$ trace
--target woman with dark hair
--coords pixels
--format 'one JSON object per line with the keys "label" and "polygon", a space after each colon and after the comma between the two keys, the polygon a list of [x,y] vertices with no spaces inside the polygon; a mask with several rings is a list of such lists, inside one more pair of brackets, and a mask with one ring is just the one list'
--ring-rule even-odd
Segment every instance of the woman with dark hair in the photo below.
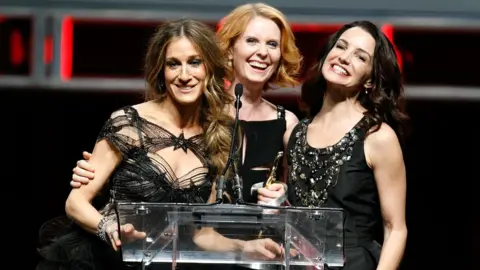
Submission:
{"label": "woman with dark hair", "polygon": [[[401,147],[399,141],[404,134],[407,117],[403,110],[403,91],[400,71],[393,46],[375,25],[366,21],[358,21],[344,26],[332,36],[326,51],[313,71],[313,75],[304,84],[302,90],[302,100],[310,106],[311,117],[301,121],[293,130],[288,144],[287,159],[289,167],[288,184],[289,202],[295,206],[318,207],[339,207],[345,210],[344,236],[345,260],[344,270],[397,269],[403,255],[407,234],[405,219],[406,177]],[[383,246],[374,241],[378,232],[378,226],[383,224]]]}
{"label": "woman with dark hair", "polygon": [[[214,33],[207,25],[196,21],[184,19],[167,23],[161,26],[151,38],[145,60],[145,69],[149,100],[140,104],[125,107],[114,112],[106,122],[99,135],[89,162],[96,168],[94,179],[88,184],[71,190],[65,205],[66,212],[71,221],[65,218],[58,218],[45,224],[41,230],[41,242],[48,243],[39,250],[43,259],[36,269],[41,270],[67,269],[84,270],[119,270],[129,268],[122,261],[118,251],[123,241],[142,239],[147,234],[135,230],[132,225],[122,224],[119,228],[115,208],[115,202],[204,203],[215,201],[215,182],[226,162],[230,146],[232,117],[228,113],[233,98],[224,91],[225,62]],[[265,254],[280,253],[281,249],[269,249],[273,244],[273,240],[265,239],[246,241],[226,238],[210,230],[202,229],[195,232],[192,241],[203,249],[218,251],[259,252]],[[98,210],[92,204],[92,200],[102,191],[110,195],[109,201]],[[171,266],[159,265],[166,268],[171,270]],[[198,265],[191,268],[198,269]]]}

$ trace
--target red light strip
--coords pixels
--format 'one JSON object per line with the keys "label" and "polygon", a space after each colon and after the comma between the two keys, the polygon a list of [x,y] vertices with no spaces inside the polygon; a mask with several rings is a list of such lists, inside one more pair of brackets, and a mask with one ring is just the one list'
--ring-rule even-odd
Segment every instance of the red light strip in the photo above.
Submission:
{"label": "red light strip", "polygon": [[403,71],[403,61],[402,56],[400,52],[396,46],[394,40],[394,27],[390,24],[386,24],[381,27],[381,30],[394,46],[396,55],[397,57],[398,64],[400,68],[401,71]]}
{"label": "red light strip", "polygon": [[10,34],[9,43],[10,41],[10,63],[14,66],[18,66],[22,64],[24,62],[25,58],[25,49],[23,45],[24,41],[22,35],[19,30],[15,29],[14,28]]}
{"label": "red light strip", "polygon": [[73,54],[73,19],[69,16],[63,17],[61,28],[60,61],[60,78],[65,81],[70,80],[72,76]]}
{"label": "red light strip", "polygon": [[52,36],[46,36],[44,40],[44,53],[43,51],[44,57],[44,63],[47,64],[47,65],[52,63],[53,59],[53,40]]}

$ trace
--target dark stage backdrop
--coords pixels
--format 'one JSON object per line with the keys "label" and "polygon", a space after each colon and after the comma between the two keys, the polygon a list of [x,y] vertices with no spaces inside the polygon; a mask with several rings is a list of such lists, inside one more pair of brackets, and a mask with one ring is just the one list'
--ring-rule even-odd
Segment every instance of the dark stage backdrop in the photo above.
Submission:
{"label": "dark stage backdrop", "polygon": [[[480,112],[480,102],[419,101],[411,100],[408,104],[408,111],[411,116],[413,132],[407,141],[404,152],[408,175],[407,215],[409,232],[408,243],[402,269],[480,269],[479,254],[479,238],[478,189],[479,143],[478,116]],[[12,199],[29,203],[23,214],[17,213],[15,217],[22,215],[22,226],[29,237],[25,251],[27,267],[21,269],[34,269],[38,259],[36,253],[38,229],[42,223],[51,218],[64,214],[64,202],[68,194],[72,171],[83,150],[91,151],[99,130],[112,111],[125,105],[141,102],[143,98],[142,93],[128,93],[80,91],[52,91],[37,89],[0,89],[4,126],[2,133],[7,136],[6,147],[15,153],[7,157],[13,165],[5,169],[13,173],[13,178],[3,179],[5,196],[16,196]],[[296,113],[296,103],[284,104]],[[30,193],[23,196],[28,188]]]}

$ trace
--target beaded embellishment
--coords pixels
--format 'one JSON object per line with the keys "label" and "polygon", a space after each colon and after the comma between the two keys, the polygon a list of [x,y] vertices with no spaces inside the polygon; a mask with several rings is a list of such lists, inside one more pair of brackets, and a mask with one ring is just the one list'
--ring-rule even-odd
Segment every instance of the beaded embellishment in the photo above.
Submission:
{"label": "beaded embellishment", "polygon": [[353,146],[359,139],[358,133],[365,118],[364,118],[347,133],[340,141],[333,145],[325,148],[313,148],[306,142],[307,129],[312,119],[301,120],[299,127],[294,135],[295,137],[295,144],[289,151],[289,155],[291,160],[289,172],[289,182],[293,187],[295,195],[302,206],[311,207],[321,207],[326,201],[328,197],[328,189],[336,185],[341,166],[350,160],[353,150]]}

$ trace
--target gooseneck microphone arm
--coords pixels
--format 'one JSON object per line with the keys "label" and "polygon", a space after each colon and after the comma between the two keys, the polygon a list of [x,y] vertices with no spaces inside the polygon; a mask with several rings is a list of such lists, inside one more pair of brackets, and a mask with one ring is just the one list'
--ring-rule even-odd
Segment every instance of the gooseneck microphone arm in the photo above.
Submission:
{"label": "gooseneck microphone arm", "polygon": [[227,172],[230,166],[234,175],[234,190],[237,195],[237,203],[239,200],[243,201],[242,190],[242,182],[237,172],[234,159],[235,153],[235,142],[236,140],[239,121],[239,111],[242,105],[241,101],[240,99],[243,93],[243,84],[235,84],[235,112],[234,125],[231,138],[231,143],[228,156],[227,162],[225,166],[222,171],[220,178],[217,182],[216,191],[216,202],[221,203],[223,202],[223,191],[225,188],[225,176]]}

